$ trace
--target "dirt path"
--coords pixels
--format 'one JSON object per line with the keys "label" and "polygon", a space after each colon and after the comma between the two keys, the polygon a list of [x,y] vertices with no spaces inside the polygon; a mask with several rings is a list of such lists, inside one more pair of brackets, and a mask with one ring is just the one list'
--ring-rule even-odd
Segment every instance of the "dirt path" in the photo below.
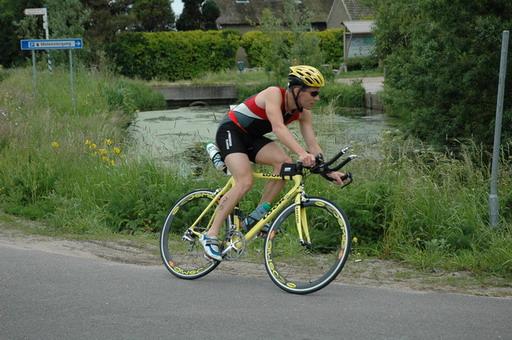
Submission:
{"label": "dirt path", "polygon": [[[336,282],[357,285],[383,287],[405,290],[436,291],[500,297],[512,297],[512,283],[500,278],[478,279],[468,272],[450,272],[437,271],[433,273],[427,273],[419,272],[398,262],[371,258],[362,259],[352,255]],[[39,226],[35,223],[0,215],[0,245],[15,247],[21,249],[31,249],[68,256],[74,256],[141,265],[161,265],[157,241],[142,241],[135,239],[98,240],[74,240],[37,235],[32,232]],[[263,262],[252,263],[242,259],[235,261],[225,261],[217,269],[228,274],[256,277],[267,277]]]}

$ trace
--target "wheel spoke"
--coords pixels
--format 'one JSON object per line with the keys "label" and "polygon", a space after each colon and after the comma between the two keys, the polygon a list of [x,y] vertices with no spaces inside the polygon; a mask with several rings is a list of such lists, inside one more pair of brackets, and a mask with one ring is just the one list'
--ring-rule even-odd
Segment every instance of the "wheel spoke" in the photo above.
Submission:
{"label": "wheel spoke", "polygon": [[285,209],[278,217],[272,227],[271,236],[267,237],[265,244],[265,258],[267,271],[272,279],[280,288],[293,293],[303,294],[310,293],[324,287],[336,277],[342,269],[347,258],[350,247],[349,225],[344,213],[331,202],[320,198],[311,198],[301,209],[301,218],[307,217],[307,221],[302,221],[303,225],[307,226],[307,233],[309,240],[305,244],[300,242],[296,224],[295,210],[292,205]]}
{"label": "wheel spoke", "polygon": [[201,233],[204,232],[212,218],[215,208],[213,207],[199,219],[198,218],[214,197],[214,192],[207,190],[196,190],[182,197],[171,210],[167,217],[161,233],[160,242],[160,251],[165,266],[171,273],[181,278],[194,279],[205,275],[215,268],[219,262],[209,260],[205,258],[203,249],[195,234],[189,231],[189,228],[197,221],[193,231]]}

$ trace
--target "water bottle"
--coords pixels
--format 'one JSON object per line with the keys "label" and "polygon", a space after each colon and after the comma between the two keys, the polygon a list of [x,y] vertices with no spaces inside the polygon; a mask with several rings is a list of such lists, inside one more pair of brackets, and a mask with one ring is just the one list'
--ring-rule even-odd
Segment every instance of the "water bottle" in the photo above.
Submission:
{"label": "water bottle", "polygon": [[226,167],[219,150],[217,146],[213,143],[208,143],[206,146],[206,151],[207,151],[212,162],[215,168],[222,171],[225,171]]}
{"label": "water bottle", "polygon": [[249,231],[257,222],[265,216],[270,209],[271,207],[270,203],[266,202],[264,202],[261,204],[251,213],[244,219],[242,225],[245,231]]}

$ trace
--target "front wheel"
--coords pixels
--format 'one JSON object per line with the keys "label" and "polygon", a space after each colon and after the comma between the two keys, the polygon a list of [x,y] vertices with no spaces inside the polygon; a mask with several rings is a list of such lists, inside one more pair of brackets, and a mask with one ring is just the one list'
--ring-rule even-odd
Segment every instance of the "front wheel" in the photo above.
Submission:
{"label": "front wheel", "polygon": [[[188,231],[191,226],[211,202],[215,196],[214,192],[210,190],[195,190],[185,195],[176,202],[167,216],[160,235],[160,251],[163,262],[166,268],[174,275],[180,278],[187,279],[195,279],[204,276],[216,268],[219,262],[205,258],[203,248],[195,234]],[[194,229],[194,231],[202,233],[208,228],[217,205],[215,203],[203,216]]]}
{"label": "front wheel", "polygon": [[318,197],[310,197],[300,205],[301,222],[307,225],[306,229],[309,235],[309,242],[303,232],[303,242],[301,242],[297,228],[296,205],[292,204],[285,208],[274,221],[265,241],[265,265],[267,272],[274,283],[282,289],[288,292],[298,294],[308,294],[323,288],[335,279],[341,271],[349,255],[351,244],[349,223],[345,213],[332,202]]}

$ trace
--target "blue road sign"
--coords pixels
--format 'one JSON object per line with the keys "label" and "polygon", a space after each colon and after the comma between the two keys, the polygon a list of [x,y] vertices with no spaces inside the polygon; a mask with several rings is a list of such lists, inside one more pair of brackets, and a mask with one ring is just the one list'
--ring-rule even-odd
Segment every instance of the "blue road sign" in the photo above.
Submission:
{"label": "blue road sign", "polygon": [[71,38],[67,39],[49,39],[45,40],[39,39],[26,39],[20,40],[20,44],[21,50],[38,50],[61,49],[79,49],[83,48],[83,43],[82,38]]}

